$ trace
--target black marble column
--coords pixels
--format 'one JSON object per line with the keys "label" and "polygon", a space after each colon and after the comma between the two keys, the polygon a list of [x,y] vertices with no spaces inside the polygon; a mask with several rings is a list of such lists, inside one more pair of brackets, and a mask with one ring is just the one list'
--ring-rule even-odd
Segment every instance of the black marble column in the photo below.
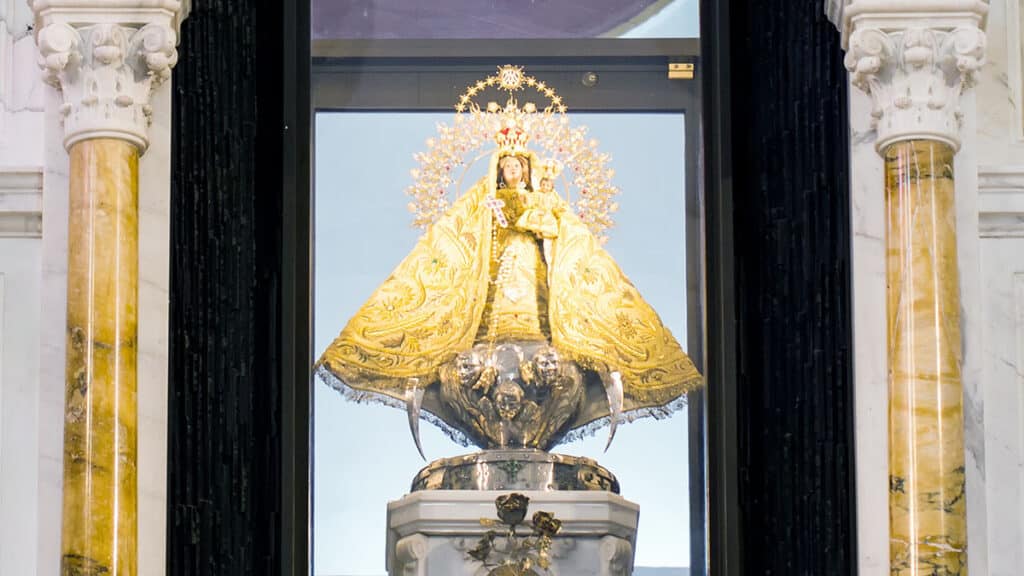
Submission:
{"label": "black marble column", "polygon": [[295,143],[309,134],[308,112],[308,75],[309,57],[296,35],[308,38],[308,2],[237,0],[193,0],[191,13],[183,25],[179,65],[174,69],[171,220],[169,426],[167,569],[168,575],[217,575],[308,574],[306,551],[307,420],[308,380],[294,377],[297,360],[307,370],[308,344],[305,335],[295,337],[296,311],[308,307],[308,250],[296,226],[301,211],[308,211],[308,153]]}
{"label": "black marble column", "polygon": [[[705,103],[710,134],[707,139],[709,214],[720,216],[719,226],[730,230],[731,251],[709,254],[709,281],[726,280],[734,295],[735,325],[722,316],[716,318],[727,327],[711,330],[710,351],[733,361],[723,365],[710,364],[724,387],[710,392],[709,429],[711,441],[709,456],[712,497],[712,558],[731,565],[727,574],[840,575],[856,573],[853,440],[849,155],[847,124],[847,85],[839,34],[824,16],[821,2],[723,0],[704,3],[704,16],[717,21],[718,28],[705,27],[705,63],[721,69],[709,70]],[[709,328],[721,308],[711,296]],[[708,227],[712,235],[718,230],[713,216]]]}

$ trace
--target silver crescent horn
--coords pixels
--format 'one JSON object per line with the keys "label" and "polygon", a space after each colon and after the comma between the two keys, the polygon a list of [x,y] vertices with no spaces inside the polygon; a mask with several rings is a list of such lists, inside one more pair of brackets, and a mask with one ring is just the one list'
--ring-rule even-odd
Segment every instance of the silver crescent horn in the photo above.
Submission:
{"label": "silver crescent horn", "polygon": [[624,398],[623,385],[621,375],[617,370],[610,373],[610,383],[606,381],[606,391],[610,413],[610,424],[609,435],[605,449],[606,453],[613,441],[622,412]]}
{"label": "silver crescent horn", "polygon": [[419,387],[419,378],[408,378],[405,396],[409,425],[416,447],[423,460],[427,461],[422,446],[419,431],[419,426],[421,405],[424,393],[423,389]]}

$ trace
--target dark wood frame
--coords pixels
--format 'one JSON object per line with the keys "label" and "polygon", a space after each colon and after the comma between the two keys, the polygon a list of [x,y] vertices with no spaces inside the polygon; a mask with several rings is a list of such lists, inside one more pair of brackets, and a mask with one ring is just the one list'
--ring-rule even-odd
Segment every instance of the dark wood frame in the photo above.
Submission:
{"label": "dark wood frame", "polygon": [[703,61],[706,69],[703,79],[704,101],[704,159],[706,249],[708,363],[705,377],[720,384],[709,388],[707,429],[709,501],[708,506],[709,527],[708,555],[709,573],[714,576],[738,576],[745,574],[742,551],[742,532],[739,487],[740,467],[737,436],[737,373],[735,255],[733,220],[734,178],[731,139],[733,133],[731,109],[731,0],[701,0],[701,28]]}

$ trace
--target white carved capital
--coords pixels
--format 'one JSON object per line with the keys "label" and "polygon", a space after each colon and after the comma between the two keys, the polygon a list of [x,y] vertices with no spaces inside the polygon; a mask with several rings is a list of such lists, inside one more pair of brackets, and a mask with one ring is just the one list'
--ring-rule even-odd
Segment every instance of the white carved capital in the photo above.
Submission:
{"label": "white carved capital", "polygon": [[845,63],[853,84],[870,95],[873,102],[872,119],[877,132],[876,148],[880,151],[895,142],[917,139],[939,140],[959,150],[962,119],[960,103],[962,93],[973,84],[977,73],[985,62],[986,37],[983,31],[988,9],[987,1],[978,0],[828,0],[825,10],[841,30],[846,51]]}
{"label": "white carved capital", "polygon": [[873,103],[872,114],[877,132],[876,148],[880,151],[894,142],[916,139],[942,140],[958,150],[960,142],[959,134],[962,118],[959,103],[964,89],[972,85],[976,74],[985,60],[985,34],[977,28],[962,27],[949,31],[912,27],[899,31],[888,33],[877,28],[862,28],[854,31],[850,38],[845,60],[853,84],[871,95]]}
{"label": "white carved capital", "polygon": [[132,142],[143,152],[149,143],[147,135],[152,113],[149,102],[152,91],[169,77],[177,59],[178,30],[189,3],[174,0],[36,0],[31,5],[36,14],[36,39],[39,51],[39,63],[46,81],[61,90],[64,102],[61,111],[65,132],[64,145],[69,149],[75,142],[92,138],[117,138]]}

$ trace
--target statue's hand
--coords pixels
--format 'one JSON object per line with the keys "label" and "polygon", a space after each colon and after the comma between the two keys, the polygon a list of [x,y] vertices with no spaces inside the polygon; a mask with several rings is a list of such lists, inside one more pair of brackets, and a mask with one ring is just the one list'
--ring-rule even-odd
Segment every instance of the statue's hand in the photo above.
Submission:
{"label": "statue's hand", "polygon": [[517,228],[530,232],[543,239],[548,239],[557,237],[558,233],[558,218],[552,209],[541,207],[534,207],[525,210],[515,224]]}
{"label": "statue's hand", "polygon": [[555,200],[550,209],[552,213],[557,217],[555,218],[560,218],[564,214],[566,210],[566,203]]}

